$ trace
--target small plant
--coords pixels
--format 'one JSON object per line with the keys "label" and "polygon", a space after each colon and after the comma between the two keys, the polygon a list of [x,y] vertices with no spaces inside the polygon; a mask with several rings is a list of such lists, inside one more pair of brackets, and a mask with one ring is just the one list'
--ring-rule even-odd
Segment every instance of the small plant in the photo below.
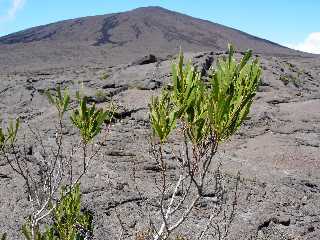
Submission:
{"label": "small plant", "polygon": [[[19,119],[16,119],[15,122],[11,121],[10,121],[6,131],[5,132],[1,126],[0,127],[0,149],[1,153],[5,153],[6,147],[11,146],[15,143],[17,135],[18,130],[20,125]],[[2,122],[0,118],[0,120],[0,125]]]}
{"label": "small plant", "polygon": [[288,76],[286,75],[281,75],[279,78],[280,81],[282,81],[284,85],[288,85],[290,81],[289,80]]}
{"label": "small plant", "polygon": [[286,75],[288,74],[282,75],[279,77],[279,80],[282,81],[285,86],[289,84],[290,83],[292,83],[295,87],[299,88],[301,85],[300,75],[298,71],[298,73],[297,76],[291,75]]}
{"label": "small plant", "polygon": [[90,142],[97,134],[99,134],[105,121],[110,123],[112,116],[112,112],[108,111],[104,111],[103,109],[96,109],[95,104],[90,107],[87,106],[87,97],[85,96],[81,97],[78,93],[79,108],[74,111],[73,112],[70,118],[72,122],[78,129],[82,138],[83,143],[86,144]]}
{"label": "small plant", "polygon": [[109,78],[109,74],[105,72],[105,73],[102,74],[100,78],[102,80],[107,80]]}
{"label": "small plant", "polygon": [[[81,202],[80,185],[78,184],[70,191],[65,189],[62,192],[60,201],[57,205],[53,212],[53,223],[49,226],[45,226],[46,229],[42,234],[38,227],[36,233],[36,240],[84,240],[88,237],[92,235],[93,228],[92,223],[92,216],[87,212],[81,212]],[[23,234],[27,240],[32,240],[32,232],[31,225],[32,224],[28,223],[23,226]]]}
{"label": "small plant", "polygon": [[113,117],[113,112],[108,110],[104,111],[103,109],[96,109],[95,105],[94,103],[91,107],[87,106],[87,97],[85,96],[81,97],[79,93],[77,93],[77,98],[79,102],[79,106],[78,109],[74,110],[70,118],[75,127],[79,130],[81,138],[81,145],[83,152],[83,173],[85,173],[88,167],[87,156],[87,146],[101,131],[104,123],[110,123]]}
{"label": "small plant", "polygon": [[170,95],[171,94],[167,91],[163,91],[161,96],[159,97],[153,97],[151,101],[150,110],[150,119],[152,123],[152,128],[154,136],[158,136],[161,143],[164,143],[167,139],[172,130],[175,128],[176,124],[176,114],[173,110],[173,106],[171,102]]}
{"label": "small plant", "polygon": [[48,97],[49,103],[50,103],[55,106],[58,112],[59,119],[62,119],[63,116],[67,110],[68,107],[70,102],[70,98],[69,94],[67,90],[64,90],[64,91],[63,95],[60,86],[58,86],[56,90],[56,96],[53,95],[49,92],[51,91],[46,91],[47,99]]}
{"label": "small plant", "polygon": [[81,199],[80,184],[76,184],[70,192],[65,189],[62,194],[60,202],[54,211],[53,215],[54,221],[54,226],[57,236],[61,239],[69,240],[78,239],[84,239],[92,234],[93,229],[92,222],[92,215],[88,212],[81,212]]}
{"label": "small plant", "polygon": [[[172,77],[173,85],[172,90],[164,90],[159,97],[152,98],[150,105],[150,118],[153,135],[151,153],[159,165],[161,176],[161,182],[159,188],[161,194],[160,201],[160,215],[162,219],[162,223],[159,228],[153,227],[153,240],[169,239],[172,233],[184,223],[195,206],[207,193],[212,161],[220,142],[227,140],[236,132],[247,117],[261,77],[261,70],[258,60],[249,61],[252,55],[252,51],[247,51],[239,63],[234,58],[234,46],[228,45],[228,57],[219,60],[216,69],[212,71],[210,84],[205,84],[201,79],[201,75],[190,63],[184,64],[183,53],[179,55],[178,63],[172,66]],[[237,179],[234,197],[230,209],[230,215],[226,218],[226,209],[222,208],[226,204],[225,191],[221,184],[221,175],[219,169],[212,175],[215,180],[214,196],[218,199],[218,207],[208,220],[208,224],[200,234],[197,239],[204,239],[210,227],[214,225],[213,229],[220,229],[220,223],[227,227],[221,232],[210,233],[215,237],[219,235],[219,239],[224,239],[228,234],[229,228],[234,217],[237,200],[237,188],[239,180],[239,175]],[[179,167],[177,171],[179,177],[172,190],[168,175],[168,161],[164,156],[164,146],[168,147],[167,140],[176,128],[180,128],[176,134],[182,133],[184,141],[183,147],[184,154],[175,155],[169,159],[174,159]]]}
{"label": "small plant", "polygon": [[[0,146],[1,156],[12,169],[24,179],[27,190],[28,197],[32,210],[27,222],[23,228],[23,233],[27,240],[46,240],[57,239],[57,232],[60,228],[54,229],[48,226],[43,233],[40,231],[42,228],[40,223],[45,219],[53,215],[57,218],[64,212],[64,220],[71,224],[72,222],[77,221],[77,227],[81,226],[91,231],[88,224],[89,216],[85,215],[77,215],[75,220],[72,215],[80,209],[79,194],[79,183],[82,177],[88,170],[89,163],[95,159],[102,146],[94,143],[94,139],[100,134],[105,124],[110,124],[113,112],[95,108],[95,105],[91,106],[87,105],[86,97],[81,97],[77,93],[78,105],[78,109],[73,111],[70,118],[73,124],[80,132],[80,144],[72,144],[67,152],[65,145],[66,144],[63,118],[67,114],[70,101],[70,96],[67,90],[62,91],[59,86],[55,93],[47,92],[47,96],[50,103],[56,108],[58,115],[58,122],[55,137],[55,146],[46,147],[44,137],[38,132],[34,130],[28,125],[29,128],[35,141],[34,147],[38,149],[41,153],[37,160],[36,164],[33,156],[27,152],[29,147],[24,145],[24,141],[17,143],[17,136],[20,125],[19,120],[11,121],[8,126],[6,131],[0,128]],[[82,150],[82,155],[83,169],[76,173],[72,167],[79,158],[76,154]],[[62,194],[61,204],[57,201],[62,184],[67,184],[66,188],[68,191]],[[74,212],[70,212],[71,207],[75,207]],[[58,218],[55,223],[63,223]],[[72,239],[72,234],[66,235]],[[63,225],[62,228],[67,227],[70,225]],[[64,237],[60,239],[68,239]],[[82,239],[78,237],[75,239]]]}

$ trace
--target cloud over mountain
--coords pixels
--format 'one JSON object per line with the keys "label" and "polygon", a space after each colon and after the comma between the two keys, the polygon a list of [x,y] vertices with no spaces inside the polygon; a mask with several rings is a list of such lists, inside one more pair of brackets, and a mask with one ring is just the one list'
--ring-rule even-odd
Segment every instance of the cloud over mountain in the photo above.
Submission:
{"label": "cloud over mountain", "polygon": [[320,32],[311,32],[303,42],[295,44],[287,44],[288,47],[305,52],[311,53],[320,54]]}

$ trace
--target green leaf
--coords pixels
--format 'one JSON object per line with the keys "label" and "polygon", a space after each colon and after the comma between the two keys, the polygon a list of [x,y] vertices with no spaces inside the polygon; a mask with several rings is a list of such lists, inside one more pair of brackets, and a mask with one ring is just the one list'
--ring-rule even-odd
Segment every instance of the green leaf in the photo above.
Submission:
{"label": "green leaf", "polygon": [[62,119],[64,113],[66,112],[70,102],[70,97],[68,92],[65,88],[63,96],[62,93],[61,88],[58,84],[56,91],[56,96],[53,96],[48,89],[46,92],[46,93],[49,103],[55,106],[58,112],[60,120],[61,119]]}
{"label": "green leaf", "polygon": [[87,99],[85,95],[79,99],[79,104],[78,109],[74,110],[70,118],[75,127],[79,129],[80,134],[84,143],[88,143],[96,136],[101,132],[104,122],[111,122],[113,116],[113,112],[112,114],[113,109],[105,111],[101,109],[97,109],[94,104],[90,107],[87,106]]}
{"label": "green leaf", "polygon": [[213,115],[209,118],[217,133],[219,141],[227,139],[229,137],[239,128],[249,111],[247,104],[253,100],[261,75],[261,69],[257,60],[250,62],[250,59],[252,55],[252,51],[248,50],[238,64],[234,58],[233,59],[234,49],[230,44],[228,50],[229,54],[227,60],[221,59],[217,62],[219,63],[216,70],[214,71],[211,82],[212,86],[211,85],[210,114]]}
{"label": "green leaf", "polygon": [[158,137],[161,143],[164,143],[167,139],[170,134],[175,127],[176,123],[176,116],[177,114],[172,107],[171,98],[168,92],[164,90],[163,89],[161,96],[159,97],[152,97],[151,102],[149,106],[150,112],[150,117],[151,125],[154,136]]}
{"label": "green leaf", "polygon": [[[85,240],[80,234],[79,228],[90,232],[93,228],[92,223],[92,216],[87,212],[81,212],[81,198],[80,185],[76,184],[70,191],[66,191],[66,189],[62,190],[61,199],[53,213],[54,217],[54,232],[58,239],[67,239],[74,240],[78,239]],[[52,230],[51,228],[47,235],[52,235]]]}

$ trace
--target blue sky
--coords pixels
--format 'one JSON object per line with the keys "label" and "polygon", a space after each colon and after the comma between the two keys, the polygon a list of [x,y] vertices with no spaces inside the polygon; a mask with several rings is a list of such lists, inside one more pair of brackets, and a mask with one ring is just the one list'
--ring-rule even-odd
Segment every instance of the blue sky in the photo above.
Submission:
{"label": "blue sky", "polygon": [[309,47],[315,51],[320,50],[320,0],[213,0],[199,0],[195,1],[169,0],[158,1],[148,0],[119,0],[115,1],[99,0],[0,0],[0,36],[28,28],[34,26],[41,25],[61,20],[85,16],[124,11],[143,6],[160,6],[196,17],[205,19],[239,29],[253,35],[296,48]]}

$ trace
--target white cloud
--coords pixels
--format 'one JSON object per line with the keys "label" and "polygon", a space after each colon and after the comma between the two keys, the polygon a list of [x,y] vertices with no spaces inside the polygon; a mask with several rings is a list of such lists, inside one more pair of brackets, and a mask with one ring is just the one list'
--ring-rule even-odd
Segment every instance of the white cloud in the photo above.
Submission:
{"label": "white cloud", "polygon": [[294,44],[286,44],[287,47],[298,50],[310,53],[320,54],[320,32],[312,32],[314,33],[310,33],[304,41],[300,43]]}
{"label": "white cloud", "polygon": [[11,0],[11,3],[9,8],[4,15],[0,16],[0,20],[1,22],[11,20],[15,18],[18,11],[22,9],[26,1],[27,0]]}

